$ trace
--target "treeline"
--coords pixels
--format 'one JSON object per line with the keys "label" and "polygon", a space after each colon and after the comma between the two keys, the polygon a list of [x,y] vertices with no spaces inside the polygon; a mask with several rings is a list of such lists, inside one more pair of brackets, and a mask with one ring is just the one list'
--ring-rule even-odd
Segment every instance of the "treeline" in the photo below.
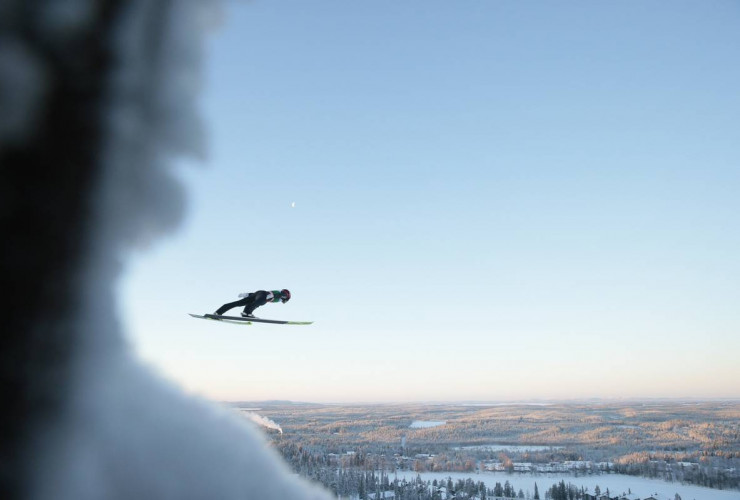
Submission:
{"label": "treeline", "polygon": [[450,478],[440,481],[424,481],[418,476],[412,480],[391,478],[385,472],[363,471],[339,469],[340,470],[322,469],[316,471],[309,477],[323,485],[336,496],[341,498],[350,497],[356,497],[362,500],[374,500],[392,496],[397,500],[428,500],[469,499],[492,500],[496,498],[516,498],[523,499],[528,498],[522,489],[517,490],[508,480],[503,485],[497,482],[493,488],[487,488],[484,482],[467,479],[454,481]]}
{"label": "treeline", "polygon": [[430,458],[398,460],[394,457],[391,450],[382,450],[388,453],[369,452],[364,448],[360,448],[350,454],[333,455],[308,447],[292,443],[279,442],[275,443],[278,450],[288,463],[298,471],[303,471],[317,467],[355,468],[370,471],[392,471],[398,469],[419,472],[472,472],[479,468],[480,463],[466,454],[462,453],[438,454]]}
{"label": "treeline", "polygon": [[647,461],[615,464],[613,470],[617,473],[628,475],[660,479],[719,489],[740,489],[740,475],[734,467],[728,467],[696,465],[685,466],[680,463],[672,463],[661,461],[649,460]]}
{"label": "treeline", "polygon": [[346,456],[346,467],[335,467],[325,455],[289,443],[277,448],[296,473],[320,483],[339,497],[358,496],[361,500],[379,499],[385,496],[384,492],[393,492],[396,500],[444,500],[448,498],[470,498],[477,497],[483,500],[499,497],[508,498],[526,498],[522,490],[516,490],[508,480],[502,484],[497,482],[493,488],[487,489],[483,482],[475,482],[470,479],[453,482],[450,477],[446,482],[430,481],[422,481],[418,475],[415,480],[409,481],[395,478],[391,480],[390,476],[385,470],[362,470],[370,464],[369,457],[361,452]]}
{"label": "treeline", "polygon": [[[580,488],[570,483],[566,484],[562,479],[559,483],[554,483],[550,488],[545,491],[545,498],[551,500],[580,500],[588,498],[587,492],[582,485]],[[615,494],[607,489],[602,492],[597,484],[593,493],[597,497],[603,493],[611,498]]]}
{"label": "treeline", "polygon": [[[364,449],[360,449],[350,454],[332,455],[288,442],[277,442],[276,447],[293,469],[303,475],[310,475],[318,469],[355,469],[361,471],[392,471],[398,469],[419,472],[472,472],[480,468],[481,464],[462,453],[439,454],[429,459],[423,458],[417,459],[397,460],[390,454],[369,453]],[[718,489],[740,489],[740,474],[737,469],[737,459],[721,459],[716,457],[710,462],[687,465],[674,461],[656,460],[654,454],[640,453],[631,455],[615,463],[607,472],[679,482]],[[593,473],[583,469],[582,473]],[[502,453],[499,458],[506,458]]]}

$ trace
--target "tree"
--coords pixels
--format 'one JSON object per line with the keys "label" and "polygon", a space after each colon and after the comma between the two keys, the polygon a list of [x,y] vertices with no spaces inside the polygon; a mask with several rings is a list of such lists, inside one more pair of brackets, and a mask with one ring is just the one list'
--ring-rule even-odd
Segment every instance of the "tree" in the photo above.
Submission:
{"label": "tree", "polygon": [[500,483],[498,482],[496,482],[494,489],[494,496],[499,497],[503,496],[503,489]]}
{"label": "tree", "polygon": [[537,484],[535,481],[534,490],[534,500],[540,500],[540,498],[538,490]]}
{"label": "tree", "polygon": [[515,497],[514,492],[512,487],[508,480],[506,480],[505,483],[503,492],[505,497],[510,498]]}
{"label": "tree", "polygon": [[599,486],[597,485],[596,484],[594,491],[595,495],[598,496],[600,495],[601,491]]}
{"label": "tree", "polygon": [[366,492],[364,475],[360,475],[359,490],[359,499],[363,500],[367,500],[367,496]]}

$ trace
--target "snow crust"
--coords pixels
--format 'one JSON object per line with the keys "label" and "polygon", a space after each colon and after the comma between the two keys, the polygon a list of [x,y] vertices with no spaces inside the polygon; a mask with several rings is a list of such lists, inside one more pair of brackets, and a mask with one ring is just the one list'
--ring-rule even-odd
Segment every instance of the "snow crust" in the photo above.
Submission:
{"label": "snow crust", "polygon": [[[67,500],[128,499],[329,499],[329,494],[292,474],[251,423],[232,411],[189,396],[141,364],[126,345],[115,312],[114,286],[132,248],[145,247],[179,226],[186,200],[179,184],[173,177],[173,159],[182,156],[200,157],[205,153],[203,129],[195,104],[200,81],[199,72],[203,38],[219,13],[211,0],[160,2],[135,0],[125,4],[126,10],[115,34],[114,59],[118,65],[109,86],[106,104],[108,128],[101,175],[94,199],[95,226],[89,251],[88,268],[79,280],[83,302],[75,327],[82,333],[73,367],[74,377],[67,413],[58,416],[56,426],[40,437],[30,498]],[[18,102],[0,120],[0,133],[4,127],[22,137],[36,106],[43,106],[43,71],[22,48],[12,47],[0,54],[2,61],[8,54],[18,64],[11,82]],[[62,38],[87,21],[93,3],[82,0],[69,0],[40,16],[39,22],[51,40]]]}

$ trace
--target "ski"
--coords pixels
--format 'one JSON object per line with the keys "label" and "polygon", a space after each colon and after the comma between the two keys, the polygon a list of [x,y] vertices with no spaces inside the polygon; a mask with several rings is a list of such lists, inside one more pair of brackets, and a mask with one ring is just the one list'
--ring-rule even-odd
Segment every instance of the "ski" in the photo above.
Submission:
{"label": "ski", "polygon": [[[240,325],[250,325],[253,323],[246,321],[233,321],[229,320],[221,319],[213,315],[199,315],[197,314],[187,313],[192,317],[199,319],[209,320],[210,321],[221,321],[225,323],[235,324]],[[209,316],[214,316],[210,318]]]}
{"label": "ski", "polygon": [[236,316],[224,316],[212,314],[208,314],[200,315],[189,313],[190,316],[195,318],[226,322],[234,324],[247,324],[258,323],[277,324],[300,325],[308,325],[313,324],[313,322],[293,321],[275,320],[258,318],[248,318]]}

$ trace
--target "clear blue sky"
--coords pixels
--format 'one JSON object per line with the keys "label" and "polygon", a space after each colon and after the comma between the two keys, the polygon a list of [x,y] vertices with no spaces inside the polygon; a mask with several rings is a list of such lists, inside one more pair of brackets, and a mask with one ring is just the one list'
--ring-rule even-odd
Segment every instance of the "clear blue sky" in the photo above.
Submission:
{"label": "clear blue sky", "polygon": [[[740,107],[740,4],[736,2],[608,2],[426,1],[283,1],[227,2],[221,27],[208,39],[202,106],[211,151],[205,164],[180,169],[190,202],[181,231],[131,259],[120,288],[121,314],[133,345],[146,361],[189,389],[215,399],[285,399],[323,401],[479,400],[600,397],[740,397]],[[232,326],[190,319],[187,312],[211,312],[241,292],[288,287],[294,292],[288,305],[270,304],[257,311],[261,317],[316,321],[312,327]]]}

